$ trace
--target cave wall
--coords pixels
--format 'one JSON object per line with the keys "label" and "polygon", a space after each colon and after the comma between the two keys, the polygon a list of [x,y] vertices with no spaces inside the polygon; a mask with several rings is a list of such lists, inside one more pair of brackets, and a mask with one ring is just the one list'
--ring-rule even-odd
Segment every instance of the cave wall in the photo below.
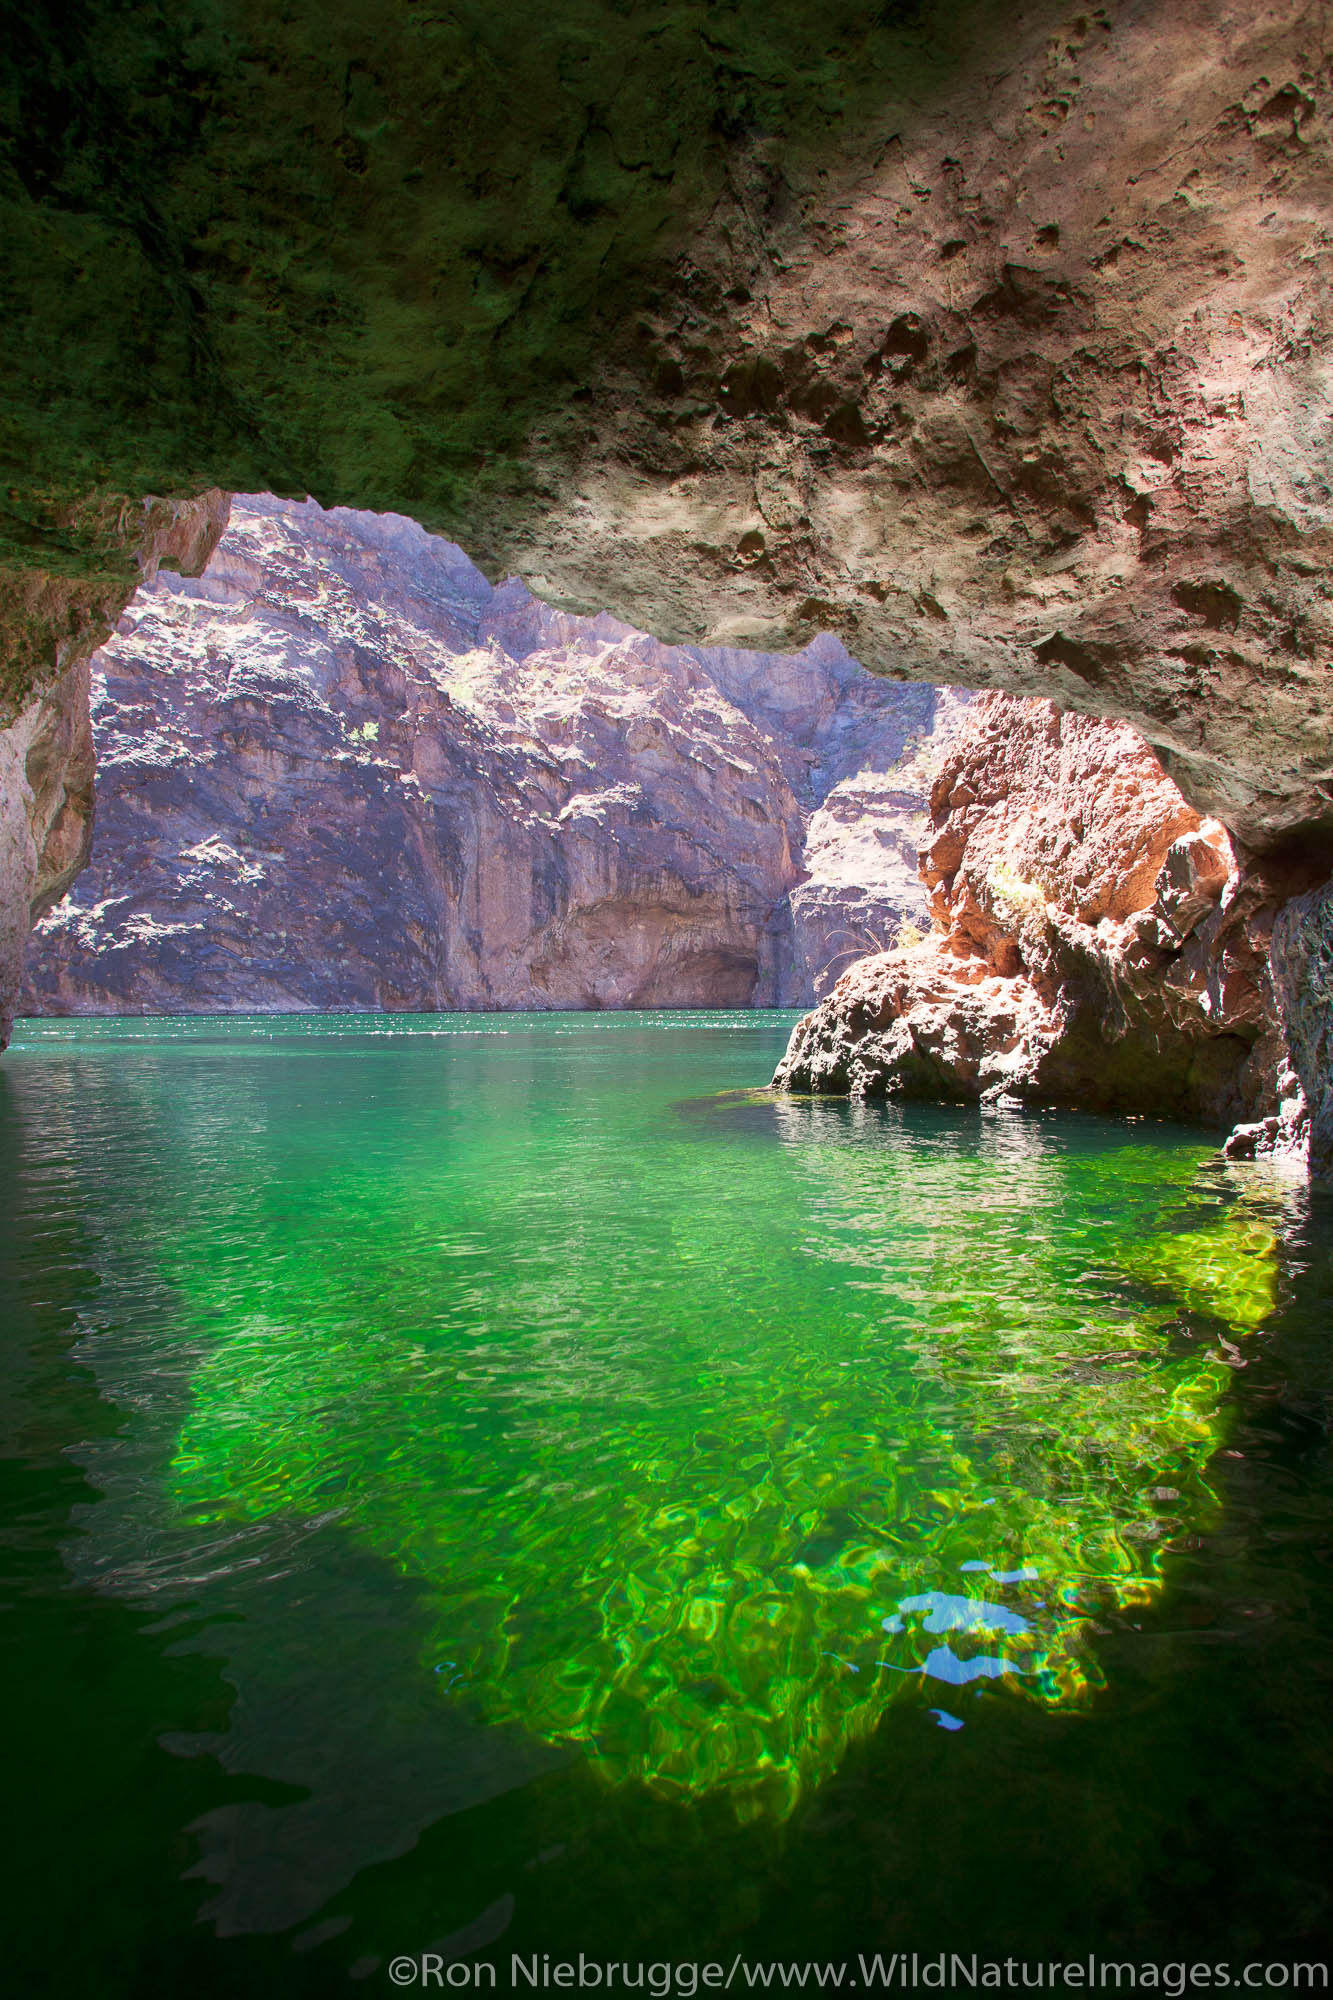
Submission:
{"label": "cave wall", "polygon": [[[831,171],[844,176],[912,104],[946,92],[1002,33],[1009,9],[996,0],[832,0],[815,14],[802,0],[646,0],[556,0],[551,6],[389,0],[77,0],[56,10],[5,4],[0,54],[0,264],[10,305],[0,332],[0,410],[8,482],[0,491],[0,562],[15,576],[34,570],[106,583],[129,574],[142,495],[178,496],[213,484],[397,511],[457,535],[495,566],[513,563],[531,522],[560,518],[575,462],[596,443],[593,410],[616,399],[609,373],[627,368],[636,397],[676,398],[672,364],[645,316],[675,293],[735,310],[742,267],[759,269],[821,199]],[[8,697],[33,663],[11,634]]]}
{"label": "cave wall", "polygon": [[785,649],[830,629],[873,671],[1047,696],[1066,709],[1130,720],[1200,812],[1216,813],[1251,856],[1321,850],[1333,828],[1328,565],[1333,514],[1333,371],[1328,356],[1331,63],[1325,12],[1314,0],[1112,0],[1106,5],[747,0],[725,10],[668,0],[632,9],[568,0],[547,8],[250,0],[83,0],[59,11],[11,8],[0,46],[0,247],[6,291],[0,556],[3,723],[26,713],[125,599],[165,512],[214,485],[397,509],[461,537],[493,576],[512,567],[553,604],[613,611],[664,639]]}
{"label": "cave wall", "polygon": [[[1323,10],[1317,4],[1136,0],[1099,7],[955,4],[659,6],[432,7],[210,0],[179,8],[87,1],[17,23],[6,44],[12,136],[3,179],[8,351],[0,389],[8,446],[0,557],[14,581],[51,574],[102,588],[128,564],[142,498],[223,486],[395,509],[459,535],[491,573],[511,566],[553,602],[619,614],[665,639],[783,648],[830,627],[872,671],[1014,689],[1133,721],[1193,798],[1256,848],[1329,818],[1328,561],[1333,485],[1333,381],[1327,357],[1330,68]],[[40,650],[18,633],[8,651],[11,707]]]}

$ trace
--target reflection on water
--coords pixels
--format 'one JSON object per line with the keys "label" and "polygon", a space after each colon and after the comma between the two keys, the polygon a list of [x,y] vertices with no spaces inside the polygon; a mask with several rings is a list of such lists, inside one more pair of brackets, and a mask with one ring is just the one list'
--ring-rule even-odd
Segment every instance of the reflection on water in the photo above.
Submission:
{"label": "reflection on water", "polygon": [[98,1494],[66,1556],[79,1577],[179,1622],[178,1646],[218,1657],[243,1696],[224,1734],[173,1741],[303,1792],[212,1814],[199,1837],[222,1928],[275,1929],[311,1911],[359,1866],[403,1852],[428,1823],[578,1760],[600,1785],[723,1805],[739,1823],[785,1820],[897,1703],[914,1702],[951,1734],[1001,1700],[1085,1713],[1104,1680],[1098,1633],[1161,1590],[1164,1554],[1217,1521],[1210,1468],[1232,1432],[1234,1382],[1282,1297],[1282,1186],[1229,1170],[1192,1134],[1096,1120],[840,1105],[730,1092],[766,1065],[782,1025],[595,1018],[521,1021],[28,1028],[6,1079],[41,1136],[42,1201],[79,1210],[101,1284],[77,1351],[120,1416],[115,1432],[77,1443]]}

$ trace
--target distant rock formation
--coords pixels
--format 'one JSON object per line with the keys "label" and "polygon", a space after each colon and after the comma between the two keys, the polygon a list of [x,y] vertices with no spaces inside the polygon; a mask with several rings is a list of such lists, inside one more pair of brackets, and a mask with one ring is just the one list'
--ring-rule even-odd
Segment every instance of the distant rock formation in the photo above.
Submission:
{"label": "distant rock formation", "polygon": [[548,609],[514,581],[493,589],[461,551],[404,519],[252,497],[234,502],[230,528],[199,582],[164,574],[143,589],[92,669],[99,808],[91,865],[33,933],[21,1008],[29,1014],[806,1004],[850,959],[925,919],[914,863],[932,767],[963,698],[869,677],[828,637],[792,657],[666,647],[607,617],[585,620]]}
{"label": "distant rock formation", "polygon": [[786,1090],[1050,1103],[1258,1126],[1250,1151],[1301,1124],[1301,1090],[1285,1059],[1269,962],[1275,912],[1294,887],[1241,869],[1224,826],[1191,808],[1150,750],[1130,727],[1062,713],[1045,702],[989,693],[974,702],[932,787],[929,834],[920,859],[934,928],[908,949],[871,956],[852,967],[796,1031],[774,1081]]}

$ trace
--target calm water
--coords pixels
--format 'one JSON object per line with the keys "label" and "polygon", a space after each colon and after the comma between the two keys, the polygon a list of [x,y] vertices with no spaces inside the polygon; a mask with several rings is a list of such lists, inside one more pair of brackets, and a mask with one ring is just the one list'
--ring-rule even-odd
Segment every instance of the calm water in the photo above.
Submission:
{"label": "calm water", "polygon": [[14,1992],[235,1995],[389,1991],[389,1960],[428,1948],[508,1962],[511,1953],[732,1962],[901,1950],[1226,1959],[1325,1954],[1330,1918],[1326,1834],[1333,1775],[1333,1486],[1326,1423],[1333,1378],[1333,1206],[1300,1187],[1220,1164],[1206,1135],[1143,1123],[770,1099],[762,1090],[792,1016],[596,1016],[23,1024],[0,1069],[7,1777],[16,1794],[4,1945]]}

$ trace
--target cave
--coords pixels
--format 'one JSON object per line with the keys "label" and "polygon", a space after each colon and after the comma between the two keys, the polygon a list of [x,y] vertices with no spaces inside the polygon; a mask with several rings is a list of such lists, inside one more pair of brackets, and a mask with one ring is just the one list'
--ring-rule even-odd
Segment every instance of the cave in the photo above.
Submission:
{"label": "cave", "polygon": [[[1327,1620],[1333,844],[1332,44],[1316,0],[552,0],[75,0],[5,10],[0,545],[0,1319],[8,1324],[3,1542],[18,1583],[9,1679],[23,1852],[10,1921],[19,1991],[318,1995],[344,1985],[703,1985],[1066,1984],[1299,1984],[1329,1957]],[[391,565],[410,555],[432,608],[393,626]],[[897,745],[836,761],[840,703]],[[881,875],[844,863],[880,827]],[[790,727],[803,674],[824,720]],[[618,659],[596,701],[585,647]]]}
{"label": "cave", "polygon": [[[557,10],[537,32],[519,15],[346,8],[328,35],[312,9],[114,7],[90,3],[17,21],[5,49],[14,122],[7,164],[5,409],[11,471],[3,517],[5,786],[4,1009],[12,1013],[28,919],[65,890],[80,862],[91,786],[83,663],[144,575],[205,562],[231,491],[401,513],[459,539],[494,582],[514,573],[554,607],[615,615],[664,642],[783,651],[829,631],[872,673],[1028,695],[1133,724],[1198,811],[1222,821],[1276,912],[1277,1000],[1320,1164],[1326,1155],[1321,978],[1330,833],[1326,559],[1329,497],[1321,223],[1329,172],[1319,14],[1299,4],[1225,18],[1213,5],[1064,8],[961,4],[738,7],[706,35],[688,8]],[[509,134],[502,155],[477,144],[480,131]]]}

